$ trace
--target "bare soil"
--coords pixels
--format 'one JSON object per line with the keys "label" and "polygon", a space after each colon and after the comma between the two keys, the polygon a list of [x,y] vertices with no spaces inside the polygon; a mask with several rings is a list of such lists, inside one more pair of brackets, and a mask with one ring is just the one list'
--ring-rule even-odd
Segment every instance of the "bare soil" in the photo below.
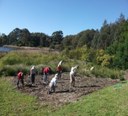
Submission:
{"label": "bare soil", "polygon": [[[65,73],[63,73],[61,79],[60,78],[57,82],[56,92],[54,93],[48,94],[48,85],[45,85],[43,84],[42,75],[37,75],[36,78],[35,82],[35,86],[31,86],[29,83],[30,79],[26,76],[24,80],[25,80],[25,84],[24,88],[16,89],[24,93],[26,93],[30,95],[37,96],[38,99],[42,106],[43,105],[50,105],[57,106],[57,107],[68,103],[78,101],[81,97],[82,96],[86,95],[93,92],[103,88],[114,84],[117,83],[117,80],[113,80],[109,78],[102,78],[88,77],[82,76],[84,77],[76,76],[76,82],[75,87],[70,87],[69,80],[69,74]],[[16,85],[17,80],[16,76],[14,79],[13,77],[13,84]],[[51,78],[55,75],[49,75],[49,80],[50,82]]]}

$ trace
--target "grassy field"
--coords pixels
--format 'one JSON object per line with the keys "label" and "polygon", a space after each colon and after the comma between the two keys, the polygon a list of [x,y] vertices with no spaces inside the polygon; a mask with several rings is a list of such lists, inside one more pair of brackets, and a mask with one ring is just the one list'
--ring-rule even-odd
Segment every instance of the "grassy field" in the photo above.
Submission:
{"label": "grassy field", "polygon": [[1,78],[3,79],[0,78],[0,116],[39,116],[44,115],[44,116],[48,114],[50,108],[47,107],[49,106],[40,106],[36,98],[37,97],[27,95],[17,91],[16,90],[10,83],[9,80],[5,79]]}
{"label": "grassy field", "polygon": [[127,116],[128,112],[128,84],[127,82],[123,83],[119,83],[110,87],[108,87],[88,95],[84,97],[79,101],[66,105],[56,109],[51,106],[41,106],[36,98],[36,97],[21,93],[21,92],[16,91],[12,85],[10,84],[9,80],[8,80],[4,78],[0,78],[0,116],[8,116],[6,115],[13,116],[48,116],[46,115],[51,116]]}
{"label": "grassy field", "polygon": [[57,111],[56,110],[55,115],[59,115],[75,116],[127,116],[128,114],[128,83],[122,84],[123,83],[119,83],[117,84],[112,86],[99,91],[93,93],[87,96],[83,97],[83,99],[81,101],[65,106],[61,108]]}

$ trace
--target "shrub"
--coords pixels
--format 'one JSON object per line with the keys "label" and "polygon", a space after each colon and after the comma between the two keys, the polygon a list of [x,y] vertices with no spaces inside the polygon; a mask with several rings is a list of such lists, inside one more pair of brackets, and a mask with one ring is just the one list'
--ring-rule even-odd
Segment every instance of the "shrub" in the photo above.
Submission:
{"label": "shrub", "polygon": [[[111,69],[101,66],[92,64],[92,63],[86,61],[83,56],[85,55],[80,55],[80,60],[77,59],[78,56],[74,58],[76,59],[70,59],[66,54],[62,53],[58,54],[54,53],[50,53],[42,54],[41,52],[39,53],[18,52],[10,52],[1,58],[0,63],[0,75],[11,76],[12,76],[16,75],[17,71],[21,69],[24,73],[25,74],[29,73],[29,71],[32,65],[35,65],[38,73],[40,74],[42,67],[48,66],[51,67],[53,73],[56,73],[56,68],[58,64],[59,61],[62,60],[64,61],[63,66],[63,71],[65,72],[69,72],[72,66],[79,65],[79,69],[78,70],[79,74],[89,76],[104,77],[108,77],[113,79],[118,78],[119,78],[123,75],[121,71],[113,69]],[[92,66],[96,67],[91,71],[90,72],[90,67],[92,67]],[[72,54],[77,53],[80,49],[77,50]],[[79,53],[82,54],[82,53],[83,52]],[[69,54],[71,55],[70,52]]]}

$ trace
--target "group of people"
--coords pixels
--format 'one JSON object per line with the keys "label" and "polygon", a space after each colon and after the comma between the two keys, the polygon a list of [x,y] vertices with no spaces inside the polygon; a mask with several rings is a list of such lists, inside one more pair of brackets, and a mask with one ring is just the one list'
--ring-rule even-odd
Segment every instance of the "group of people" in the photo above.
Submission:
{"label": "group of people", "polygon": [[[49,87],[48,93],[50,94],[51,92],[55,92],[55,90],[58,78],[59,79],[61,79],[62,71],[63,70],[62,65],[63,61],[61,60],[58,64],[56,69],[56,73],[54,77],[52,78],[50,82],[48,80],[48,74],[51,72],[51,68],[50,67],[46,67],[42,68],[43,76],[43,84],[47,84],[46,85],[49,83]],[[70,75],[69,73],[70,77],[70,84],[73,88],[75,85],[75,77],[76,71],[78,68],[77,64],[76,66],[72,67],[71,68]],[[35,79],[36,71],[35,66],[32,66],[30,70],[30,72],[31,84],[34,85],[35,83]],[[24,81],[23,72],[20,70],[17,75],[18,79],[17,84],[18,89],[19,87],[19,82],[23,83],[22,84],[23,87],[24,85]]]}
{"label": "group of people", "polygon": [[[22,87],[24,87],[24,75],[22,70],[19,70],[17,74],[17,86],[19,89],[19,85],[21,81]],[[31,84],[34,85],[35,83],[35,79],[36,71],[35,66],[32,66],[30,70],[29,75],[31,79]]]}

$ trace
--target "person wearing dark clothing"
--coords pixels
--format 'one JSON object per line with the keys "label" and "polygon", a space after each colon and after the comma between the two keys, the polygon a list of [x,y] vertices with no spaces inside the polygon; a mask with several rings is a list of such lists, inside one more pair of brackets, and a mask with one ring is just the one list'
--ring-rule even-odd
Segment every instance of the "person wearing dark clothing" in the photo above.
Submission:
{"label": "person wearing dark clothing", "polygon": [[35,84],[35,75],[36,73],[35,66],[32,66],[31,70],[30,68],[30,74],[32,85]]}

